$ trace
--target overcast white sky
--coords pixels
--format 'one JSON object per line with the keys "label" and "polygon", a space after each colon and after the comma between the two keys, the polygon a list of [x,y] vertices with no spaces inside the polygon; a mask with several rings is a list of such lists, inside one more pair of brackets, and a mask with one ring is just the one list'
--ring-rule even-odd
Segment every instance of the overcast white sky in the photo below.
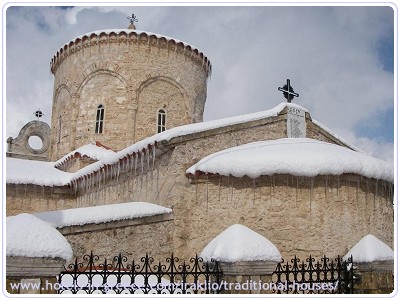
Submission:
{"label": "overcast white sky", "polygon": [[136,25],[138,30],[153,32],[172,37],[194,45],[210,59],[213,66],[213,71],[209,85],[204,120],[210,120],[269,109],[285,100],[277,88],[283,85],[289,77],[295,90],[301,96],[293,101],[306,108],[313,118],[324,124],[346,140],[376,157],[393,162],[394,120],[394,70],[393,55],[394,11],[389,7],[274,7],[270,6],[252,7],[177,7],[165,6],[143,7],[25,7],[8,7],[3,14],[6,18],[6,88],[6,136],[16,137],[23,125],[35,118],[33,112],[39,108],[45,113],[44,121],[50,123],[53,87],[53,79],[49,67],[50,59],[59,48],[77,36],[91,31],[116,28],[128,28],[127,16],[134,13],[140,21]]}

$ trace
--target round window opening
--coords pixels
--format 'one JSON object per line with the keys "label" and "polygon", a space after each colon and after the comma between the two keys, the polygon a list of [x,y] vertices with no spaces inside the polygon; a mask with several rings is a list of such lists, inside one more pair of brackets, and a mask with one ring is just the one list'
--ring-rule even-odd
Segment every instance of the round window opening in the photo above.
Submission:
{"label": "round window opening", "polygon": [[28,142],[30,147],[35,150],[39,150],[42,149],[43,145],[43,143],[42,139],[38,136],[30,136]]}

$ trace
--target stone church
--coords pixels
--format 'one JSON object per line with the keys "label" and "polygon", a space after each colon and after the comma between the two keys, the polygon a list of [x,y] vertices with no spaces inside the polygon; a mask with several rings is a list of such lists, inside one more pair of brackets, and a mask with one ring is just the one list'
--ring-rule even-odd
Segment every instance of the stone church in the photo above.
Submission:
{"label": "stone church", "polygon": [[[91,252],[108,257],[118,253],[138,257],[148,253],[156,258],[166,257],[172,252],[184,259],[199,253],[218,235],[233,224],[244,225],[271,241],[285,258],[345,254],[364,236],[371,233],[393,249],[394,220],[393,199],[393,168],[382,161],[370,157],[346,142],[313,118],[305,108],[285,101],[270,110],[212,121],[202,122],[207,93],[207,83],[212,70],[211,62],[200,50],[174,38],[136,30],[132,25],[129,29],[101,30],[82,35],[62,46],[49,62],[54,79],[51,126],[36,119],[23,127],[18,137],[8,139],[6,182],[6,216],[29,213],[53,225],[70,242],[75,258]],[[41,149],[30,148],[28,139],[37,135],[42,141]],[[146,214],[146,204],[157,205]],[[291,95],[290,84],[285,95]]]}

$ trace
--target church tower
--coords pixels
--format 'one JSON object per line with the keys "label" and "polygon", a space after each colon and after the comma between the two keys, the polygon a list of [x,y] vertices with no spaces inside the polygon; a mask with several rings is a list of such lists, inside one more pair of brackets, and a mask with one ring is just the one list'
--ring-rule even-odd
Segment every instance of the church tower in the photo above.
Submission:
{"label": "church tower", "polygon": [[173,127],[202,121],[207,91],[207,79],[211,72],[211,63],[203,53],[190,45],[172,38],[135,30],[131,23],[130,29],[103,30],[85,34],[64,45],[52,58],[50,65],[54,80],[53,104],[51,125],[52,129],[51,139],[50,160],[54,161],[78,147],[97,141],[115,150],[120,150],[140,140]]}

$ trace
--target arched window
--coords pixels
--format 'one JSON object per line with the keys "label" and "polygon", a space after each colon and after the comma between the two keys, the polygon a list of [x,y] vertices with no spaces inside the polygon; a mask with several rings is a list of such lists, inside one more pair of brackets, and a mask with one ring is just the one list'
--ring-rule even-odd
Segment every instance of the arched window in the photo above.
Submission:
{"label": "arched window", "polygon": [[157,133],[158,133],[162,132],[166,130],[166,113],[164,109],[160,109],[158,112],[157,117]]}
{"label": "arched window", "polygon": [[100,134],[103,132],[104,122],[104,107],[103,105],[99,105],[97,109],[96,117],[95,132],[96,134]]}

